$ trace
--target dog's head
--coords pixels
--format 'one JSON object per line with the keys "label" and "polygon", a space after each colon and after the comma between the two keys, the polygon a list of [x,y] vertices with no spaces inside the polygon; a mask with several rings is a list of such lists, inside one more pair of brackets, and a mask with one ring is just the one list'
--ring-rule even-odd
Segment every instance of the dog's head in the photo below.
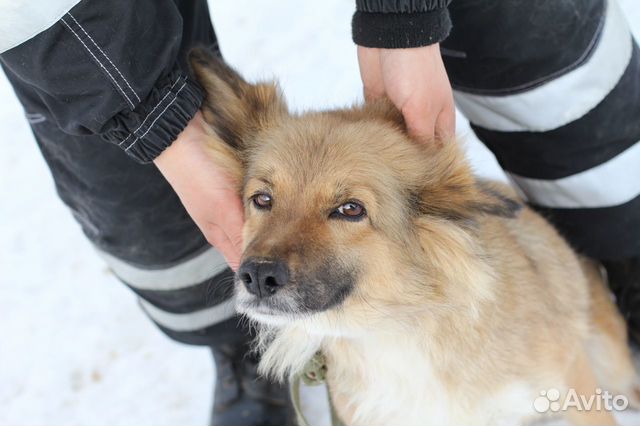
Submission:
{"label": "dog's head", "polygon": [[[202,112],[212,131],[212,159],[234,179],[245,206],[244,253],[236,278],[239,308],[251,317],[266,322],[282,322],[339,312],[356,311],[381,312],[389,306],[430,301],[447,303],[450,290],[444,287],[443,269],[463,270],[468,266],[460,251],[472,250],[468,237],[478,217],[488,214],[513,215],[516,203],[491,188],[476,182],[458,146],[453,142],[441,144],[417,142],[408,136],[400,113],[386,100],[344,110],[290,114],[276,84],[249,84],[218,59],[201,50],[191,53],[192,69],[207,93]],[[472,291],[460,287],[456,292],[465,296]]]}

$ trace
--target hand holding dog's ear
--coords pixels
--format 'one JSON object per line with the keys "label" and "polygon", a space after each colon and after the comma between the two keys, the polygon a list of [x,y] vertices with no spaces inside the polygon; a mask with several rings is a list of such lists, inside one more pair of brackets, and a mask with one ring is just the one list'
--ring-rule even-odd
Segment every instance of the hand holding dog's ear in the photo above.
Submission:
{"label": "hand holding dog's ear", "polygon": [[196,77],[205,90],[205,99],[202,106],[202,113],[198,113],[178,137],[154,162],[176,192],[191,217],[211,244],[223,254],[230,267],[235,270],[239,265],[242,253],[242,231],[244,219],[244,212],[240,194],[243,173],[242,154],[255,132],[270,125],[286,112],[286,107],[275,84],[249,84],[218,57],[205,49],[194,49],[190,55],[192,69]]}
{"label": "hand holding dog's ear", "polygon": [[154,162],[175,191],[189,214],[211,244],[219,250],[234,270],[239,266],[242,250],[243,206],[237,191],[237,182],[223,169],[212,160],[210,149],[210,135],[205,132],[206,124],[199,112],[178,137]]}
{"label": "hand holding dog's ear", "polygon": [[453,137],[455,133],[455,110],[451,86],[443,64],[439,49],[439,44],[429,46],[407,49],[381,49],[358,46],[358,57],[366,100],[373,100],[386,95],[403,114],[408,131],[415,139],[430,141],[434,139],[445,140]]}

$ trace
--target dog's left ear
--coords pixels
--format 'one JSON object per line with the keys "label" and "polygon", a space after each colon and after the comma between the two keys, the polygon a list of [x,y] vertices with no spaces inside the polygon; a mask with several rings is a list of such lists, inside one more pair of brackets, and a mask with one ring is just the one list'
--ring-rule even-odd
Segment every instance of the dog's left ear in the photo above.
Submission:
{"label": "dog's left ear", "polygon": [[506,185],[494,183],[476,178],[473,173],[462,148],[457,141],[449,141],[438,144],[428,144],[424,145],[425,155],[424,172],[421,185],[416,193],[412,194],[412,206],[421,214],[428,214],[438,216],[457,221],[472,221],[480,215],[491,215],[510,218],[514,218],[522,207],[515,192]]}
{"label": "dog's left ear", "polygon": [[514,217],[522,206],[514,192],[504,185],[496,185],[489,182],[476,179],[467,160],[462,147],[457,140],[443,141],[417,141],[409,135],[402,113],[386,97],[377,100],[366,102],[363,107],[338,112],[342,117],[354,121],[373,119],[381,120],[399,129],[421,149],[422,153],[412,165],[404,165],[409,169],[414,168],[420,170],[416,174],[419,178],[415,189],[409,193],[411,207],[418,215],[429,214],[456,220],[472,220],[479,215],[486,214],[507,217]]}

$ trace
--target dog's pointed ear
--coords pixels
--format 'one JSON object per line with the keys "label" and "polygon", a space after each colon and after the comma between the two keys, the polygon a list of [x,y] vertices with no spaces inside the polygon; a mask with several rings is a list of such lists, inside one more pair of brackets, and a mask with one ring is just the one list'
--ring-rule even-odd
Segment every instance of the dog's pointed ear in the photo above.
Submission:
{"label": "dog's pointed ear", "polygon": [[401,111],[387,98],[383,97],[372,101],[368,101],[362,106],[338,112],[342,117],[353,121],[368,120],[379,120],[392,125],[402,132],[420,148],[421,153],[412,165],[405,164],[407,169],[419,170],[413,175],[417,177],[416,186],[409,191],[409,201],[412,209],[419,215],[433,215],[461,221],[471,221],[479,215],[486,214],[507,217],[514,217],[522,206],[515,194],[505,186],[477,180],[470,167],[460,143],[455,140],[443,141],[435,140],[429,141],[417,140],[410,135]]}
{"label": "dog's pointed ear", "polygon": [[194,48],[189,55],[189,61],[194,74],[205,91],[205,99],[202,106],[202,110],[205,120],[222,140],[235,149],[241,149],[246,148],[251,139],[259,130],[273,125],[287,113],[287,108],[277,84],[273,83],[265,83],[251,84],[247,82],[218,56],[203,48]]}
{"label": "dog's pointed ear", "polygon": [[505,185],[477,179],[474,175],[461,146],[455,141],[448,141],[441,144],[425,144],[425,172],[422,176],[423,184],[419,186],[418,191],[411,196],[413,206],[419,213],[433,215],[456,221],[469,222],[481,215],[491,215],[510,218],[514,218],[523,206],[514,191]]}
{"label": "dog's pointed ear", "polygon": [[376,120],[391,124],[402,131],[406,132],[406,126],[402,114],[388,98],[384,97],[378,99],[366,101],[364,104],[358,105],[348,109],[342,109],[331,112],[343,119],[355,122],[369,120]]}
{"label": "dog's pointed ear", "polygon": [[363,108],[363,113],[369,116],[372,116],[385,121],[394,125],[404,132],[407,132],[406,124],[403,116],[400,110],[386,97],[383,97],[375,100],[366,102]]}
{"label": "dog's pointed ear", "polygon": [[371,119],[380,120],[397,128],[416,144],[422,152],[411,166],[406,164],[407,170],[415,167],[418,171],[413,175],[418,177],[415,188],[409,191],[411,209],[421,215],[428,214],[461,221],[472,221],[479,215],[495,215],[505,217],[514,217],[522,206],[516,194],[505,185],[497,185],[476,179],[468,162],[462,146],[457,140],[442,141],[438,140],[427,141],[414,139],[409,133],[401,111],[387,98],[383,97],[372,101],[368,101],[362,106],[339,112],[343,117],[355,121]]}
{"label": "dog's pointed ear", "polygon": [[255,136],[260,130],[276,125],[279,120],[288,113],[279,89],[275,83],[250,84],[218,57],[209,51],[201,48],[194,48],[189,55],[189,60],[193,73],[205,91],[205,98],[201,108],[203,116],[210,134],[209,145],[212,160],[232,178],[238,192],[240,192],[246,167],[246,153],[255,140]]}

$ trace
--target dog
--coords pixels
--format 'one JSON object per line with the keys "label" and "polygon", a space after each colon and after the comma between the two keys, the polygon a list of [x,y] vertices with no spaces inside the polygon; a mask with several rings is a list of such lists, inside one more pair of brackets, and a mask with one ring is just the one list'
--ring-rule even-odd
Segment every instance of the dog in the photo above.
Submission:
{"label": "dog", "polygon": [[[637,408],[640,394],[624,322],[611,299],[598,265],[577,256],[551,225],[524,204],[509,187],[475,178],[458,142],[420,142],[409,135],[400,112],[387,99],[332,111],[290,114],[277,85],[270,83],[249,84],[219,59],[202,49],[191,52],[191,68],[207,95],[201,110],[208,126],[212,162],[228,174],[245,206],[242,261],[234,279],[238,309],[259,326],[258,346],[263,350],[260,370],[282,380],[296,373],[319,350],[327,359],[327,384],[339,417],[347,425],[494,426],[527,424],[549,415],[536,412],[533,402],[548,390],[557,390],[560,402],[573,392],[584,398],[603,396],[605,391],[624,398]],[[571,407],[559,411],[574,425],[614,425],[612,413],[594,404],[586,409]]]}

